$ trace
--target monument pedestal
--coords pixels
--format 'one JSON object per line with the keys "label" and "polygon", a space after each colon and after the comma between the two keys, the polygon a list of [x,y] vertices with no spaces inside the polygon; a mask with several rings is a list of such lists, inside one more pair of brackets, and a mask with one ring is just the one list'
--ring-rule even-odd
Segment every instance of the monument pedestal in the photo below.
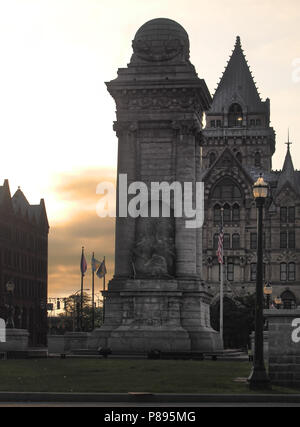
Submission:
{"label": "monument pedestal", "polygon": [[94,331],[89,340],[89,348],[109,347],[114,352],[123,353],[144,353],[153,350],[158,350],[167,352],[212,351],[222,349],[219,334],[210,327],[208,296],[202,284],[195,282],[190,283],[171,280],[147,279],[149,280],[128,280],[124,282],[119,280],[112,280],[109,285],[109,290],[106,294],[106,314],[104,327]]}
{"label": "monument pedestal", "polygon": [[8,352],[23,351],[21,352],[28,350],[29,331],[22,329],[6,329],[6,342],[0,342],[0,352]]}

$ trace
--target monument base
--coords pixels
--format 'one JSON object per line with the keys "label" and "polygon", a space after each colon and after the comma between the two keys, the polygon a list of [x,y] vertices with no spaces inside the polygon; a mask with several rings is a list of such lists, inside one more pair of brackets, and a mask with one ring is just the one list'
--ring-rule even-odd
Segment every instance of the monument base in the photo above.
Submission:
{"label": "monument base", "polygon": [[27,330],[21,329],[6,329],[6,342],[0,342],[0,352],[8,352],[23,351],[21,352],[28,350],[29,333]]}
{"label": "monument base", "polygon": [[223,349],[219,333],[213,330],[210,325],[209,301],[210,297],[203,284],[196,280],[155,279],[143,280],[114,280],[110,282],[108,291],[104,293],[106,298],[105,314],[105,322],[102,328],[94,330],[89,339],[88,349],[98,349],[102,347],[109,347],[113,353],[143,353],[155,350],[170,352],[210,352]]}

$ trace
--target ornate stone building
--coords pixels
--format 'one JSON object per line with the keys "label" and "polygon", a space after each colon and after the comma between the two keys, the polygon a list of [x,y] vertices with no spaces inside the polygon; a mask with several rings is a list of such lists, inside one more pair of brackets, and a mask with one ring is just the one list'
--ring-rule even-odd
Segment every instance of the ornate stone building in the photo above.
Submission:
{"label": "ornate stone building", "polygon": [[15,328],[28,329],[30,334],[30,345],[37,346],[46,345],[47,325],[47,316],[46,312],[47,292],[48,234],[49,228],[45,206],[43,199],[37,206],[30,205],[20,189],[11,197],[8,180],[5,180],[4,185],[0,187],[0,317],[6,319],[8,315],[7,310],[8,298],[6,284],[11,280],[15,285],[13,296],[14,316],[14,322]]}
{"label": "ornate stone building", "polygon": [[225,292],[230,296],[255,292],[256,266],[256,209],[252,194],[252,186],[262,172],[271,189],[271,197],[267,205],[264,221],[265,229],[264,238],[265,256],[264,260],[265,280],[272,283],[274,297],[281,296],[284,304],[288,308],[300,304],[300,172],[294,170],[289,141],[286,157],[281,171],[272,171],[272,157],[275,151],[275,133],[270,124],[270,100],[262,101],[259,94],[241,46],[240,38],[238,36],[234,50],[214,95],[211,107],[207,113],[207,124],[203,132],[202,165],[203,171],[202,178],[205,183],[205,222],[203,236],[204,264],[203,278],[217,297],[219,291],[220,275],[216,253],[222,213],[224,218]]}

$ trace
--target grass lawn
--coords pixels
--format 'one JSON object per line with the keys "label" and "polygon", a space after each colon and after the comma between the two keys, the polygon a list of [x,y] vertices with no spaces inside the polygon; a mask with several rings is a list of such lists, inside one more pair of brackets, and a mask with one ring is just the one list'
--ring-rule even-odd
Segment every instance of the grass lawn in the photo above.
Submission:
{"label": "grass lawn", "polygon": [[[233,381],[238,378],[247,378],[251,370],[251,364],[247,362],[195,361],[133,360],[77,359],[62,360],[58,359],[41,359],[39,360],[6,360],[0,361],[0,391],[19,392],[94,392],[119,393],[136,392],[140,391],[158,393],[186,393],[221,394],[250,393],[247,384]],[[298,393],[300,390],[274,387],[272,393]]]}

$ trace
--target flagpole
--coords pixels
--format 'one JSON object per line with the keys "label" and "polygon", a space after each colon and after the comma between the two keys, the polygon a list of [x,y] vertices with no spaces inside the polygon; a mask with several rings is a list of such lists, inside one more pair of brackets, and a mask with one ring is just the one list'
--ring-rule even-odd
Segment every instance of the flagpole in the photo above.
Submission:
{"label": "flagpole", "polygon": [[[105,295],[103,295],[103,324],[105,320]],[[105,293],[106,290],[106,276],[105,271],[104,269],[103,284],[103,289]],[[106,264],[105,260],[106,262],[105,255],[104,258],[104,265],[106,270]]]}
{"label": "flagpole", "polygon": [[[95,273],[94,269],[94,265],[92,265],[92,329],[93,331],[95,327],[95,308],[94,304],[95,292],[95,280],[94,282],[95,276],[94,278]],[[94,253],[93,251],[92,260],[92,264],[94,263]]]}
{"label": "flagpole", "polygon": [[[81,270],[81,288],[80,305],[80,330],[82,333],[83,327],[83,284],[84,274]],[[82,247],[82,258],[84,255],[84,247]]]}
{"label": "flagpole", "polygon": [[[224,324],[223,326],[224,318],[224,264],[223,259],[224,243],[222,246],[222,261],[220,269],[221,270],[220,291],[220,335],[222,347],[224,347],[224,338],[223,340],[224,334]],[[224,208],[221,208],[221,226],[223,231],[224,221],[224,215],[223,217],[224,212]]]}

